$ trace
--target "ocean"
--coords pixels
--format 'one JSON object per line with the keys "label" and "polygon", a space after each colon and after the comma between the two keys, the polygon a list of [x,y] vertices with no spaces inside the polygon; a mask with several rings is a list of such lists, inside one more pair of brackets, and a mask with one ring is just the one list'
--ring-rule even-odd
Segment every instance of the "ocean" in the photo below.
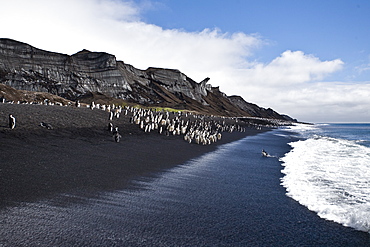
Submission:
{"label": "ocean", "polygon": [[292,150],[280,159],[283,163],[284,168],[283,171],[282,185],[287,189],[287,195],[306,207],[315,212],[322,218],[336,222],[345,226],[351,227],[360,231],[370,232],[370,124],[318,124],[314,125],[298,125],[289,129],[293,132],[297,134],[300,140],[290,143]]}
{"label": "ocean", "polygon": [[[86,196],[82,193],[67,193],[36,202],[23,203],[0,210],[0,246],[370,246],[369,221],[369,125],[314,125],[306,126],[298,125],[291,128],[278,129],[242,139],[238,141],[219,146],[215,151],[208,153],[172,168],[135,179],[130,186],[121,190],[103,192],[94,196]],[[269,157],[263,157],[260,152],[263,148],[269,153]]]}

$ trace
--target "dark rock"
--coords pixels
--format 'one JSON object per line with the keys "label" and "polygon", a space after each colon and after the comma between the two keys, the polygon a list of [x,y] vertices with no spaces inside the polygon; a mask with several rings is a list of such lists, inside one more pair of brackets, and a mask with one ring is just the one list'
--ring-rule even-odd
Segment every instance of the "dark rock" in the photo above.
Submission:
{"label": "dark rock", "polygon": [[281,119],[287,119],[287,116],[283,116],[270,109],[264,109],[250,103],[245,102],[240,96],[229,97],[220,91],[218,87],[213,87],[208,83],[210,79],[206,78],[198,83],[176,69],[151,68],[140,70],[122,61],[117,61],[115,56],[104,52],[94,52],[83,50],[72,55],[68,55],[41,50],[24,43],[9,39],[0,39],[0,82],[16,89],[50,93],[71,100],[83,99],[88,102],[90,96],[97,95],[104,95],[108,98],[122,99],[127,102],[151,106],[160,106],[191,110],[214,115],[258,117],[265,117]]}

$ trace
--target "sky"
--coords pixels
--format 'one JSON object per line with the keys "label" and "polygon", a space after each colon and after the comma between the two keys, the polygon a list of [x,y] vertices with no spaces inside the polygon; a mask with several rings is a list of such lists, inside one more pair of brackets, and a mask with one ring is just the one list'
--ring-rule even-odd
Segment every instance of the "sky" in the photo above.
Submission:
{"label": "sky", "polygon": [[366,0],[226,0],[44,0],[0,0],[0,37],[13,39],[24,42],[41,49],[71,55],[81,50],[85,49],[113,54],[117,59],[143,70],[149,67],[177,69],[198,82],[209,76],[209,83],[228,95],[240,95],[248,102],[285,114],[304,122],[322,123],[341,122],[370,122],[370,1]]}

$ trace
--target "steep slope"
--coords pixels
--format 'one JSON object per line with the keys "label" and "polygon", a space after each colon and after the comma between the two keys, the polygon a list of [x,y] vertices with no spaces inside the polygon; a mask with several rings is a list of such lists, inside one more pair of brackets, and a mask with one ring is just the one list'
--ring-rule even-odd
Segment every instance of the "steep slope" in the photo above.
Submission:
{"label": "steep slope", "polygon": [[37,92],[22,90],[18,90],[6,85],[0,83],[0,100],[2,103],[2,99],[6,99],[9,102],[14,101],[12,102],[17,102],[21,103],[26,102],[43,102],[47,100],[52,103],[56,103],[57,102],[62,104],[65,105],[71,104],[72,103],[68,100],[59,96],[52,94],[44,92]]}
{"label": "steep slope", "polygon": [[103,52],[93,52],[84,50],[72,55],[68,55],[41,50],[24,43],[9,39],[0,39],[0,82],[16,89],[50,93],[72,100],[82,99],[86,101],[94,99],[88,96],[100,94],[107,97],[120,99],[127,102],[150,106],[163,106],[196,111],[209,114],[229,116],[264,117],[283,119],[285,117],[270,109],[266,110],[257,106],[255,107],[246,106],[245,101],[239,96],[238,100],[232,97],[228,97],[217,88],[209,84],[209,77],[198,83],[176,69],[151,68],[141,70],[121,61],[117,61],[114,55]]}

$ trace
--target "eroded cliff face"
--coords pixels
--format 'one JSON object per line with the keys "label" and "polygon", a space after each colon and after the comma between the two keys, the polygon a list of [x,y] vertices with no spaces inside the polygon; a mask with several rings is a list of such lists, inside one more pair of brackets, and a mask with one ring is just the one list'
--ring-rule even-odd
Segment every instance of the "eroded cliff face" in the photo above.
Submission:
{"label": "eroded cliff face", "polygon": [[33,47],[27,44],[7,39],[0,39],[0,68],[1,82],[17,89],[45,92],[56,94],[71,99],[76,98],[90,91],[106,93],[111,96],[115,96],[131,90],[130,85],[120,71],[125,69],[125,65],[118,66],[116,59],[113,55],[100,52],[90,52],[85,50],[71,56],[62,54],[44,51]]}
{"label": "eroded cliff face", "polygon": [[[196,83],[178,70],[151,68],[145,71],[137,69],[130,65],[116,60],[115,56],[102,52],[92,52],[83,50],[71,56],[62,54],[44,51],[23,43],[8,39],[0,39],[0,68],[2,76],[2,83],[18,89],[47,92],[57,94],[71,99],[76,98],[88,92],[98,92],[106,94],[113,97],[138,101],[142,103],[155,103],[149,98],[147,98],[143,95],[132,95],[133,89],[139,87],[148,93],[151,93],[150,87],[152,82],[157,84],[172,92],[183,94],[193,99],[204,103],[202,96],[207,96],[206,84],[207,80],[200,83]],[[139,93],[140,89],[135,92]]]}
{"label": "eroded cliff face", "polygon": [[248,103],[243,100],[237,102],[229,98],[217,89],[208,84],[209,77],[198,83],[194,81],[178,70],[158,68],[149,68],[145,70],[140,70],[121,61],[117,61],[115,56],[104,52],[94,52],[83,50],[73,55],[69,55],[45,51],[11,39],[0,39],[0,83],[22,90],[46,92],[61,96],[67,99],[74,100],[95,92],[130,102],[146,105],[152,105],[167,106],[182,109],[195,110],[211,114],[230,116],[257,116],[277,118],[282,118],[280,114],[274,112],[270,114],[261,113],[258,109],[248,111]]}

